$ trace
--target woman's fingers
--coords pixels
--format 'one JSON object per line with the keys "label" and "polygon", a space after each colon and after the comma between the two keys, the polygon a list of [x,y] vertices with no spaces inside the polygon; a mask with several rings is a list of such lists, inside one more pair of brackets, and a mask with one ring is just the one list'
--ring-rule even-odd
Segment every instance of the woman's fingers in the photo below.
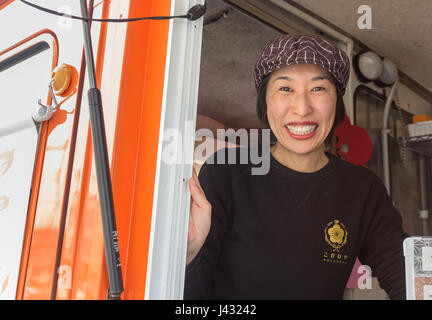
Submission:
{"label": "woman's fingers", "polygon": [[194,168],[193,167],[192,178],[197,186],[198,186],[201,191],[203,192],[201,185],[200,185],[198,177]]}
{"label": "woman's fingers", "polygon": [[189,180],[189,187],[191,194],[191,202],[189,220],[188,236],[187,263],[188,265],[192,261],[201,248],[209,232],[211,221],[211,213],[212,207],[201,187],[197,175],[193,169],[192,177]]}
{"label": "woman's fingers", "polygon": [[197,205],[198,206],[202,208],[208,208],[210,205],[200,185],[197,177],[195,172],[193,172],[193,176],[192,177],[189,181],[189,185],[192,198],[192,199]]}

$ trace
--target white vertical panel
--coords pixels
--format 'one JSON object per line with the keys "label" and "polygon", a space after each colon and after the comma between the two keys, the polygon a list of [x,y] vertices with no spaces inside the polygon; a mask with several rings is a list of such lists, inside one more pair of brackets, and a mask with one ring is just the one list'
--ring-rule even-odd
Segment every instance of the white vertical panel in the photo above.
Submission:
{"label": "white vertical panel", "polygon": [[[105,127],[115,127],[117,112],[117,105],[119,101],[119,97],[121,77],[123,67],[124,49],[128,23],[108,23],[104,56],[104,61],[101,85],[100,88],[102,96],[104,115]],[[110,7],[110,18],[119,18],[128,16],[129,6],[130,2],[122,0],[111,0]],[[106,130],[107,145],[110,164],[112,159],[112,152],[115,130]],[[96,48],[97,41],[92,39],[94,48]],[[95,22],[93,25],[100,24]]]}
{"label": "white vertical panel", "polygon": [[11,300],[15,298],[20,265],[23,242],[32,177],[34,160],[37,147],[38,135],[34,125],[31,119],[28,120],[28,128],[0,137],[0,258],[0,300]]}
{"label": "white vertical panel", "polygon": [[[51,50],[47,50],[0,72],[0,139],[0,300],[15,299],[21,259],[23,243],[34,164],[38,141],[38,133],[32,118],[33,111],[38,109],[37,98],[46,98],[51,67]],[[23,48],[16,48],[15,53]]]}

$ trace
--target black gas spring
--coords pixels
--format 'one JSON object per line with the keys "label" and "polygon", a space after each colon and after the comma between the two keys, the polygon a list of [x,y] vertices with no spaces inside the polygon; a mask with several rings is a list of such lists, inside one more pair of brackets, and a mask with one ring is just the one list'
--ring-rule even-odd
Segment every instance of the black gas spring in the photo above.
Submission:
{"label": "black gas spring", "polygon": [[[89,104],[91,132],[92,138],[99,198],[102,220],[104,243],[109,285],[107,299],[112,300],[116,300],[120,299],[120,295],[124,291],[123,284],[116,225],[113,198],[107,147],[102,105],[101,93],[97,87],[91,38],[89,20],[83,20],[83,29],[86,61],[89,81],[88,100]],[[88,19],[87,4],[87,0],[81,0],[81,10],[83,18]]]}

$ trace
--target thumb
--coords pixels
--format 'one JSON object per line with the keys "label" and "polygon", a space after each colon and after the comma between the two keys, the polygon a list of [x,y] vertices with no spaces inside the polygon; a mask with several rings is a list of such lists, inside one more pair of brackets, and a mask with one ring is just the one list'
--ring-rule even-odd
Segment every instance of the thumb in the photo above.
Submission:
{"label": "thumb", "polygon": [[189,181],[189,186],[191,194],[192,199],[193,201],[197,206],[202,208],[207,206],[208,202],[203,191],[200,186],[199,183],[198,184],[192,176]]}

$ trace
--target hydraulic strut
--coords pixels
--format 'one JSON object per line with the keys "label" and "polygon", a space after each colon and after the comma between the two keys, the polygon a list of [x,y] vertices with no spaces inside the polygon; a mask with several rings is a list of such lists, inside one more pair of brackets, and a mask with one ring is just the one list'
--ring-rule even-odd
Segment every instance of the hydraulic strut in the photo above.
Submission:
{"label": "hydraulic strut", "polygon": [[[97,87],[89,22],[88,20],[83,20],[83,28],[85,51],[85,55],[89,81],[88,99],[89,103],[91,133],[92,137],[95,164],[102,221],[106,261],[109,284],[109,289],[107,295],[107,299],[112,300],[119,300],[121,294],[124,290],[122,276],[115,216],[109,163],[104,122],[101,95],[100,91]],[[87,4],[87,0],[81,0],[81,10],[83,18],[88,18]]]}

